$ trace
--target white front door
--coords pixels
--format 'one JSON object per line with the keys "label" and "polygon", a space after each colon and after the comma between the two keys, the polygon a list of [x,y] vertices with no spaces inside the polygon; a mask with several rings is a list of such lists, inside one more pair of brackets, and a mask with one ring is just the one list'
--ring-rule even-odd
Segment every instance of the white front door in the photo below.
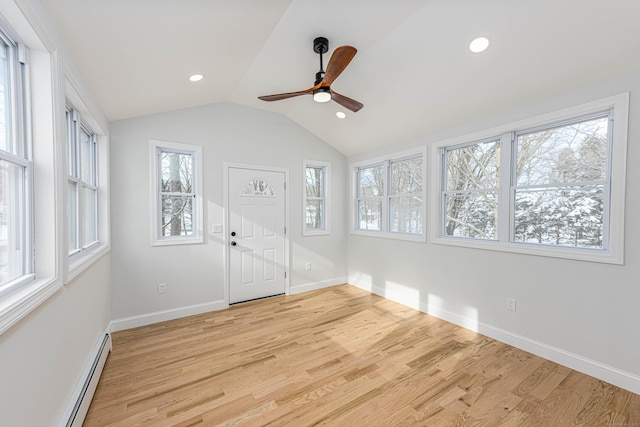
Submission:
{"label": "white front door", "polygon": [[228,172],[228,211],[229,273],[229,303],[235,303],[285,293],[285,173],[281,172],[237,167],[229,167]]}

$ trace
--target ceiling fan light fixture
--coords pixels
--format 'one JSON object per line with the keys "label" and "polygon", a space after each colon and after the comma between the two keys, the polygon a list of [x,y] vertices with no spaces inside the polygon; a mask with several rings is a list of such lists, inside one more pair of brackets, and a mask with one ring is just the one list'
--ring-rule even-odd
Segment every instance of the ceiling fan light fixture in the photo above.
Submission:
{"label": "ceiling fan light fixture", "polygon": [[319,88],[313,92],[313,97],[314,101],[321,103],[327,102],[331,100],[331,94],[329,88]]}

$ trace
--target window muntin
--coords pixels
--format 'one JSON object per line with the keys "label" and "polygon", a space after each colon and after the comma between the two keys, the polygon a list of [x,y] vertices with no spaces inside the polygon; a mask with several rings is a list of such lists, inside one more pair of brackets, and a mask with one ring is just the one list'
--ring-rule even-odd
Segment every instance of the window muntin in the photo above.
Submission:
{"label": "window muntin", "polygon": [[98,226],[98,193],[97,170],[97,136],[82,123],[79,112],[71,107],[66,110],[67,130],[67,203],[68,252],[70,256],[79,254],[98,243],[99,239]]}
{"label": "window muntin", "polygon": [[605,249],[605,213],[609,208],[608,186],[610,141],[609,135],[610,111],[602,115],[539,130],[516,133],[515,152],[514,220],[513,241],[527,243],[597,249]]}
{"label": "window muntin", "polygon": [[444,235],[449,236],[497,240],[497,222],[498,208],[500,143],[499,139],[475,143],[459,147],[446,148],[443,155],[445,175],[443,197],[443,204],[445,211]]}
{"label": "window muntin", "polygon": [[423,233],[423,159],[421,156],[412,158],[392,161],[390,163],[389,208],[389,231],[394,232],[419,234]]}
{"label": "window muntin", "polygon": [[28,123],[30,123],[27,96],[26,49],[22,49],[22,56],[19,46],[11,41],[0,29],[0,295],[8,292],[33,278],[32,235],[32,205],[31,201],[32,187],[32,162],[29,156]]}

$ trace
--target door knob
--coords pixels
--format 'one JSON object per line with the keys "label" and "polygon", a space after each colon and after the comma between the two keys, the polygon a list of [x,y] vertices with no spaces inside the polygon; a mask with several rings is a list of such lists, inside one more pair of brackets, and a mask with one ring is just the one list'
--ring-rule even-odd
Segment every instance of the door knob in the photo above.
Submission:
{"label": "door knob", "polygon": [[232,242],[230,243],[232,246],[236,246],[238,244],[234,241],[230,241]]}
{"label": "door knob", "polygon": [[232,231],[231,234],[231,236],[236,236],[236,232],[234,231]]}

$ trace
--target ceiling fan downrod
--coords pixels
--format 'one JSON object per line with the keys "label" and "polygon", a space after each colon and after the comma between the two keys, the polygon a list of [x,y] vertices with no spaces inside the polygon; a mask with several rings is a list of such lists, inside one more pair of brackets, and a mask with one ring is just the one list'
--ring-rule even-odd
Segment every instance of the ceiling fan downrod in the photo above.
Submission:
{"label": "ceiling fan downrod", "polygon": [[324,37],[318,37],[314,39],[313,48],[314,52],[320,54],[320,71],[316,74],[316,78],[315,85],[317,85],[321,82],[324,77],[325,72],[323,66],[323,54],[328,52],[328,39]]}

